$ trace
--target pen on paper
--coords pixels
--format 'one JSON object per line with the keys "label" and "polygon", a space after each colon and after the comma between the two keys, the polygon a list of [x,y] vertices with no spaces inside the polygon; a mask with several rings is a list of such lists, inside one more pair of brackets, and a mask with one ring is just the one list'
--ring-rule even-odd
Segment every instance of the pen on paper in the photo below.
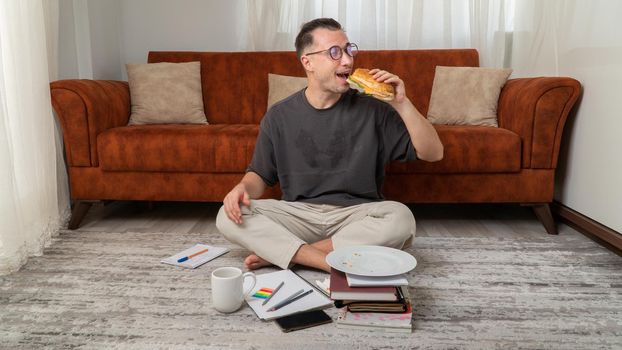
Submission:
{"label": "pen on paper", "polygon": [[284,284],[284,281],[282,281],[272,292],[262,303],[262,306],[266,304],[279,290]]}
{"label": "pen on paper", "polygon": [[300,294],[302,290],[295,293],[280,303],[267,310],[268,311],[275,311],[297,300],[302,298],[307,295],[314,291],[311,289],[305,292],[301,294]]}
{"label": "pen on paper", "polygon": [[274,308],[279,308],[281,305],[282,304],[284,305],[297,296],[304,292],[304,289],[301,289],[290,295],[280,302],[275,305],[266,311],[273,311],[276,309]]}
{"label": "pen on paper", "polygon": [[178,263],[181,263],[190,259],[196,256],[204,253],[208,251],[209,249],[207,248],[202,250],[185,257],[183,257],[177,260]]}

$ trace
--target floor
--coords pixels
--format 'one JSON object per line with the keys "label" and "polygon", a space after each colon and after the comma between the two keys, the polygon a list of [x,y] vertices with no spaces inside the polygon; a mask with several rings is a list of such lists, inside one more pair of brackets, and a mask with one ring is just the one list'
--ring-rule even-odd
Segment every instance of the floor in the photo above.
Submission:
{"label": "floor", "polygon": [[[509,348],[550,349],[622,349],[622,258],[567,226],[560,224],[558,236],[549,236],[528,208],[510,205],[425,205],[411,206],[418,223],[417,236],[409,252],[418,259],[418,267],[409,274],[410,288],[416,315],[412,334],[396,334],[342,330],[330,324],[291,333],[282,333],[274,323],[260,321],[247,306],[232,314],[220,314],[211,307],[209,273],[219,266],[242,266],[242,260],[249,252],[225,241],[216,230],[214,220],[219,205],[206,203],[156,203],[153,208],[141,203],[115,202],[93,207],[78,230],[62,231],[42,256],[34,257],[18,272],[0,278],[0,349],[53,349],[275,349],[407,349],[427,348],[454,349]],[[182,269],[159,263],[161,259],[196,243],[205,243],[229,247],[229,253],[195,270]],[[297,269],[306,278],[312,280],[327,277],[324,273],[308,269]],[[326,311],[332,316],[336,314],[333,308]],[[256,273],[272,271],[267,267]]]}

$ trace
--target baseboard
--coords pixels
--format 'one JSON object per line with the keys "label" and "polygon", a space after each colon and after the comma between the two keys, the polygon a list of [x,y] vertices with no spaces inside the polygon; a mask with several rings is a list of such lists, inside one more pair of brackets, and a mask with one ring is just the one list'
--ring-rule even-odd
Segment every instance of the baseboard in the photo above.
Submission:
{"label": "baseboard", "polygon": [[609,248],[622,255],[622,234],[610,228],[605,226],[582,214],[566,206],[559,202],[554,201],[551,206],[552,213],[566,224],[574,228],[583,234],[591,238],[595,238]]}

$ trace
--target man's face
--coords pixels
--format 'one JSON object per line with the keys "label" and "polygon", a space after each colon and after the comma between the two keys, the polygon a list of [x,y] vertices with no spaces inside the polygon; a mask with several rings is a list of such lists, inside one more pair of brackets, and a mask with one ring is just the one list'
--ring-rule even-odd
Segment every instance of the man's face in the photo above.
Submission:
{"label": "man's face", "polygon": [[353,62],[353,58],[344,51],[340,59],[336,60],[330,57],[328,49],[333,46],[339,46],[343,51],[348,43],[348,39],[344,32],[340,30],[330,30],[322,28],[318,28],[312,32],[314,39],[313,45],[305,49],[304,54],[315,52],[322,50],[327,50],[316,54],[305,56],[308,61],[305,65],[310,74],[310,79],[314,80],[315,84],[326,92],[341,93],[348,91],[349,85],[346,79],[352,70]]}

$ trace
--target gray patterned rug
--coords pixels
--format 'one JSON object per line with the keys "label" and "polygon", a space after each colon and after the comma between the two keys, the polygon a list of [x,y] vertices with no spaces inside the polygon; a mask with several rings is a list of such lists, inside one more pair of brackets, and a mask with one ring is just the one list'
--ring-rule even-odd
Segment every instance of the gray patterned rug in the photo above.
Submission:
{"label": "gray patterned rug", "polygon": [[[479,238],[457,237],[418,237],[410,251],[418,259],[418,267],[409,275],[416,314],[413,334],[382,333],[337,329],[334,323],[286,334],[271,322],[260,322],[247,305],[232,315],[220,314],[211,308],[209,275],[214,268],[222,266],[242,266],[242,259],[248,252],[230,244],[214,233],[119,233],[84,231],[64,231],[40,257],[32,258],[19,272],[0,278],[0,348],[157,349],[352,349],[450,348],[465,349],[503,348],[622,349],[622,258],[566,227],[558,237],[544,235],[537,239],[490,237]],[[230,247],[231,252],[195,270],[182,269],[159,263],[160,259],[199,242]],[[326,277],[323,273],[310,270],[299,270],[304,277],[311,279]]]}

